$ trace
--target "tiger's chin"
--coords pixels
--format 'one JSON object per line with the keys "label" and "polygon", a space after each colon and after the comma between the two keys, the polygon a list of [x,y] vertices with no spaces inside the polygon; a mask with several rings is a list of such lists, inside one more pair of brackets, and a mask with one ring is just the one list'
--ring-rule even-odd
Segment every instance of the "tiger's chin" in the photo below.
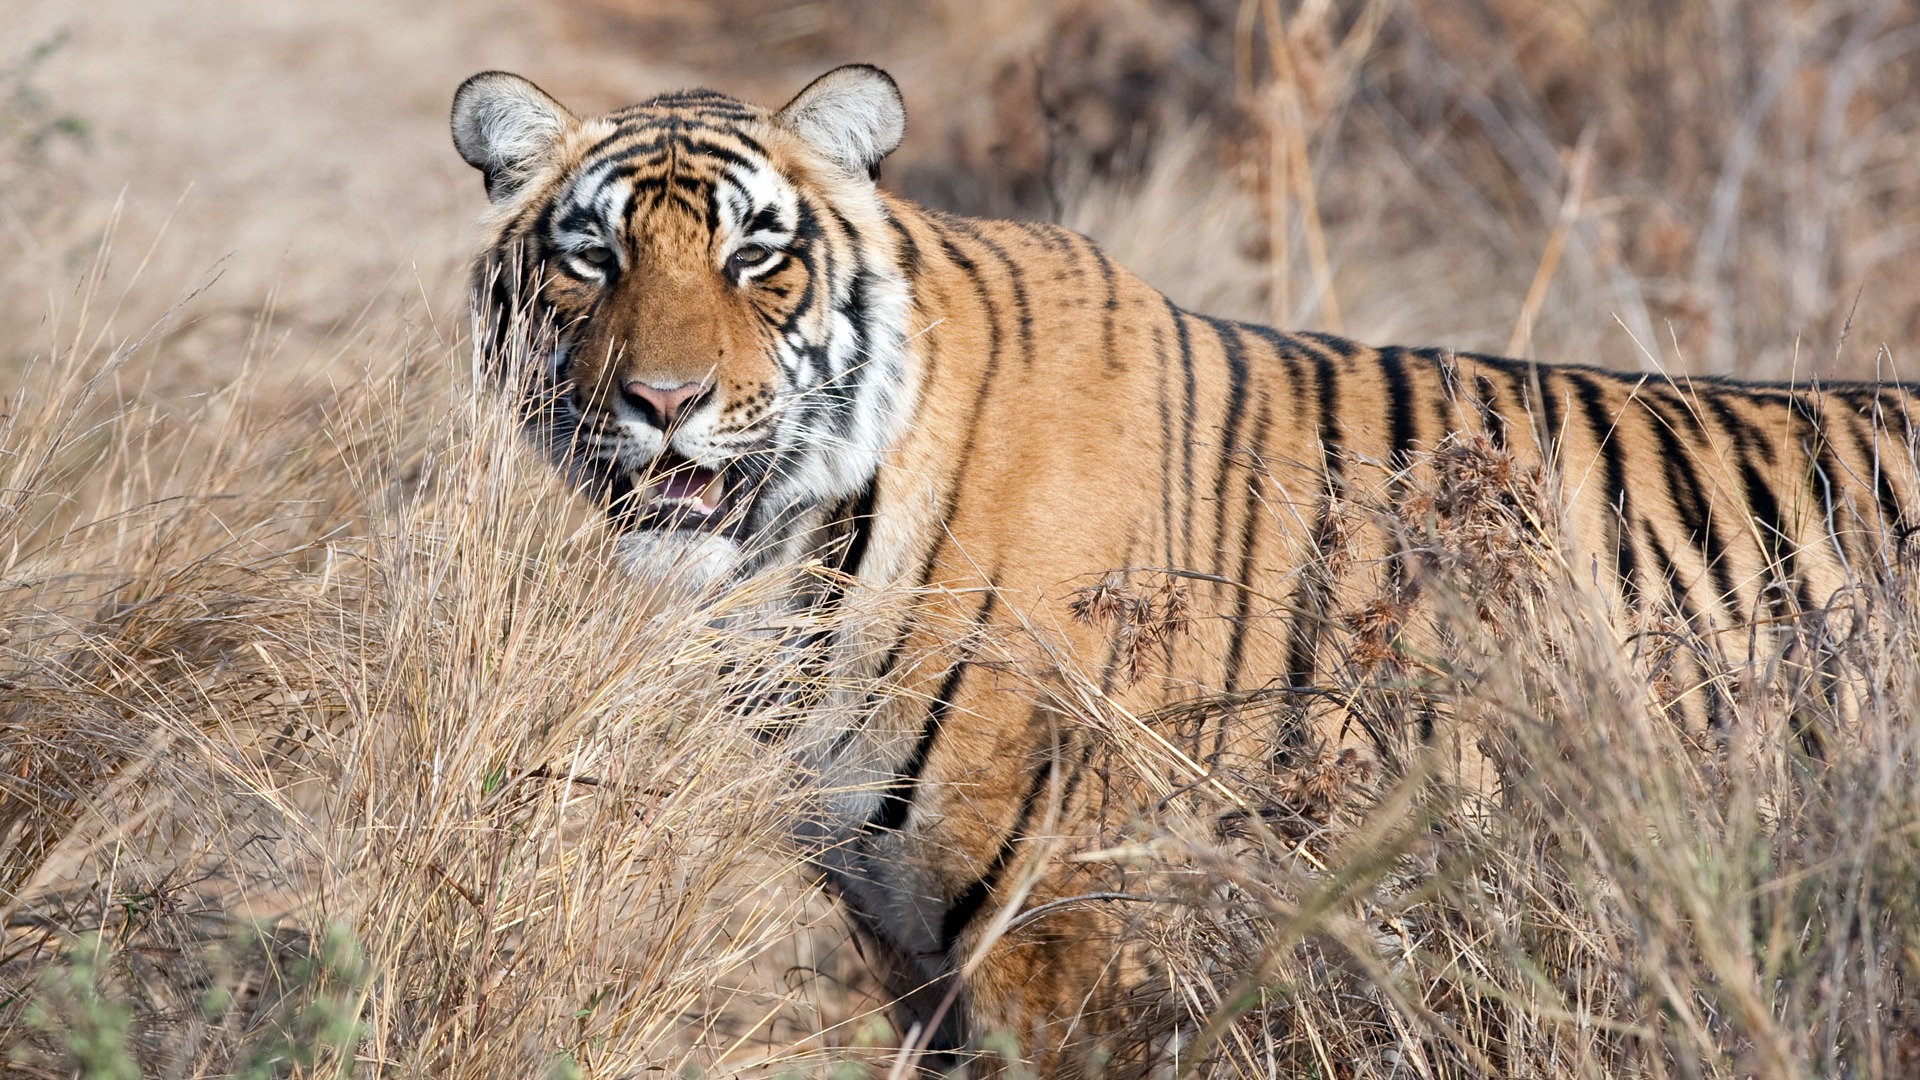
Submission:
{"label": "tiger's chin", "polygon": [[742,561],[742,547],[735,539],[712,532],[678,529],[640,529],[623,533],[616,542],[615,553],[621,568],[629,573],[678,591],[699,592],[729,578]]}

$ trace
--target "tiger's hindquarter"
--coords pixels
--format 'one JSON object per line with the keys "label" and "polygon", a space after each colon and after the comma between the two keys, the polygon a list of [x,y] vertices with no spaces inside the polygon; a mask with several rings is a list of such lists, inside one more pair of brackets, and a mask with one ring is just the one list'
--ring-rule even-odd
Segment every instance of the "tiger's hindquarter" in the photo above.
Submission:
{"label": "tiger's hindquarter", "polygon": [[[1119,1031],[1145,1031],[1137,992],[1151,959],[1129,949],[1112,908],[1071,898],[1126,891],[1123,872],[1062,858],[1097,845],[1156,789],[1089,769],[1098,735],[1063,720],[1075,692],[1097,690],[1137,715],[1204,695],[1314,685],[1341,656],[1328,630],[1367,593],[1323,573],[1341,516],[1355,505],[1385,505],[1448,437],[1476,436],[1526,469],[1549,465],[1565,508],[1538,507],[1543,523],[1566,525],[1569,565],[1591,568],[1613,603],[1670,610],[1701,634],[1824,609],[1852,581],[1882,564],[1916,494],[1909,393],[1852,383],[1813,389],[1627,375],[1424,349],[1372,349],[1330,336],[1289,333],[1185,313],[1080,236],[1047,226],[947,218],[893,202],[901,261],[913,283],[921,395],[908,437],[878,474],[874,517],[903,527],[894,572],[927,588],[875,662],[894,690],[842,752],[880,782],[843,800],[825,863],[856,917],[893,955],[898,985],[921,1024],[940,1020],[950,1039],[1002,1030],[1046,1054],[1071,1034],[1122,1062],[1149,1050],[1115,1046]],[[1110,574],[1120,581],[1178,580],[1190,598],[1181,629],[1142,647],[1071,610]],[[1275,733],[1230,730],[1224,721],[1168,732],[1198,769]],[[1390,544],[1362,554],[1369,589],[1393,588],[1405,570]]]}

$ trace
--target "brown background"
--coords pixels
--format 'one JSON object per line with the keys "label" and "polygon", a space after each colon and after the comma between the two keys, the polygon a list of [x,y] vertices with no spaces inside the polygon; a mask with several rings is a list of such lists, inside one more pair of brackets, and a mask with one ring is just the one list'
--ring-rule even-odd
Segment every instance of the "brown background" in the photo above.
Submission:
{"label": "brown background", "polygon": [[[1500,350],[1516,342],[1542,358],[1757,374],[1872,371],[1881,341],[1898,357],[1920,329],[1920,137],[1919,26],[1912,3],[1688,5],[1479,3],[1269,4],[1254,0],[1115,0],[1109,3],[571,0],[399,4],[344,0],[324,4],[27,0],[0,48],[0,356],[10,368],[48,348],[48,326],[76,323],[81,279],[109,235],[112,267],[86,325],[121,337],[143,333],[171,311],[168,369],[150,374],[149,391],[184,392],[227,378],[249,335],[262,333],[289,379],[322,371],[394,308],[443,332],[460,326],[459,284],[480,186],[449,146],[443,117],[452,87],[489,66],[521,71],[583,111],[614,106],[664,88],[700,82],[774,104],[831,64],[860,59],[887,65],[907,93],[911,130],[887,181],[922,200],[968,212],[1057,217],[1092,231],[1176,298],[1218,311],[1362,336]],[[1514,333],[1562,211],[1583,134],[1593,161],[1526,337]],[[1310,188],[1284,155],[1302,148],[1312,164]],[[1324,258],[1313,254],[1306,206],[1324,233]],[[1843,356],[1834,357],[1849,311],[1856,321]]]}

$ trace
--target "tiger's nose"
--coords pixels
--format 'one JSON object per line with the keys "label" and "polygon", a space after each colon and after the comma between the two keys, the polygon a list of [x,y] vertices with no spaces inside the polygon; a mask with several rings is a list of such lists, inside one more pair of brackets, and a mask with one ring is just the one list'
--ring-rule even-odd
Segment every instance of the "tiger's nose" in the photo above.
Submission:
{"label": "tiger's nose", "polygon": [[706,397],[707,387],[700,382],[688,382],[671,386],[657,386],[642,380],[632,380],[623,385],[623,397],[652,425],[664,431],[682,415],[698,405]]}

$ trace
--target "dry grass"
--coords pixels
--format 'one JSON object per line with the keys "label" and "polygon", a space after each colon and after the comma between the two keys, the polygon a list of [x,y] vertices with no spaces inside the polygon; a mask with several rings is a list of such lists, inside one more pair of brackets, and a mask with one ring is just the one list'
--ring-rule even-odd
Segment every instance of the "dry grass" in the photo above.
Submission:
{"label": "dry grass", "polygon": [[[46,65],[0,74],[0,233],[24,240],[0,278],[0,917],[0,1052],[17,1075],[335,1075],[632,1075],[648,1070],[865,1074],[894,1064],[858,964],[777,839],[806,794],[727,706],[724,672],[764,660],[764,641],[714,628],[716,609],[754,604],[754,585],[698,608],[647,594],[608,569],[606,539],[472,386],[447,249],[367,295],[374,236],[446,229],[438,207],[480,196],[454,160],[423,195],[420,168],[322,125],[395,217],[365,223],[273,295],[275,206],[320,230],[326,170],[249,170],[153,246],[178,191],[132,192],[115,242],[121,137],[99,98],[71,106]],[[1353,529],[1389,527],[1434,556],[1421,603],[1363,593],[1337,617],[1353,654],[1324,687],[1220,703],[1282,735],[1333,719],[1379,733],[1378,769],[1320,745],[1222,767],[1131,830],[1113,850],[1168,900],[1141,912],[1195,1031],[1182,1062],[1219,1076],[1904,1076],[1920,1073],[1920,690],[1913,566],[1897,551],[1833,621],[1709,643],[1604,608],[1564,563],[1534,484],[1471,445],[1440,448],[1413,504],[1350,507]],[[1917,23],[1899,4],[1593,5],[1267,2],[990,5],[908,19],[859,2],[667,9],[643,0],[561,0],[542,39],[569,42],[528,74],[611,105],[668,77],[617,50],[663,48],[709,83],[777,99],[853,42],[903,75],[916,123],[898,182],[951,204],[1055,214],[1106,239],[1125,262],[1204,309],[1383,337],[1769,377],[1885,370],[1920,332]],[[1503,771],[1497,807],[1441,781],[1450,770],[1404,737],[1427,717],[1448,718]],[[1078,707],[1120,766],[1165,776],[1169,761],[1092,693]],[[1676,721],[1670,699],[1706,677],[1729,689],[1735,722],[1710,734]],[[1825,652],[1857,674],[1840,704],[1808,690],[1793,658]],[[441,152],[443,99],[412,105],[395,109]],[[181,299],[235,245],[240,285]],[[83,31],[63,45],[83,67],[125,63]],[[387,8],[340,5],[376,38]],[[1147,597],[1142,634],[1177,604]],[[438,58],[465,73],[498,54]],[[216,147],[221,112],[192,125]]]}
{"label": "dry grass", "polygon": [[[125,1050],[152,1071],[222,1074],[276,1058],[326,1075],[339,1055],[412,1075],[536,1075],[560,1061],[599,1073],[701,1065],[728,1035],[686,1028],[724,1005],[728,975],[801,921],[764,882],[782,823],[796,809],[780,762],[729,717],[722,668],[755,661],[756,641],[712,629],[711,614],[754,601],[750,587],[704,606],[666,604],[611,572],[604,542],[486,398],[461,399],[463,349],[399,337],[373,345],[346,385],[288,412],[256,399],[246,378],[179,415],[116,409],[102,391],[137,374],[147,343],[69,347],[36,368],[0,423],[8,546],[0,620],[5,637],[0,887],[7,928],[0,1027],[18,1075],[68,1075],[63,1049],[100,1023],[132,1024]],[[96,979],[104,1004],[64,985],[65,971]],[[346,1036],[329,1044],[315,1033],[341,1015]]]}
{"label": "dry grass", "polygon": [[[1178,900],[1145,917],[1197,1032],[1186,1066],[1207,1076],[1902,1077],[1920,1065],[1920,732],[1911,721],[1920,700],[1920,568],[1900,545],[1831,609],[1751,634],[1691,635],[1669,614],[1614,611],[1565,555],[1540,484],[1489,443],[1467,441],[1426,454],[1395,504],[1347,506],[1347,529],[1390,529],[1418,566],[1416,592],[1359,593],[1332,615],[1346,661],[1314,687],[1257,691],[1220,702],[1284,750],[1209,760],[1208,783],[1191,783],[1108,855],[1141,875],[1139,891]],[[1083,720],[1110,734],[1113,756],[1135,772],[1159,776],[1166,768],[1125,719],[1089,700]],[[1698,685],[1674,687],[1675,671],[1723,689],[1732,705],[1724,726],[1701,728]],[[1308,735],[1342,729],[1363,732],[1373,758]],[[1487,761],[1499,778],[1497,801],[1469,773],[1462,787],[1461,762]],[[1321,568],[1329,580],[1377,569],[1361,563]],[[1810,676],[1815,656],[1838,690]],[[1430,743],[1413,734],[1430,721],[1440,732]]]}

